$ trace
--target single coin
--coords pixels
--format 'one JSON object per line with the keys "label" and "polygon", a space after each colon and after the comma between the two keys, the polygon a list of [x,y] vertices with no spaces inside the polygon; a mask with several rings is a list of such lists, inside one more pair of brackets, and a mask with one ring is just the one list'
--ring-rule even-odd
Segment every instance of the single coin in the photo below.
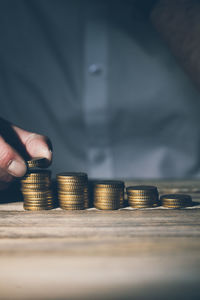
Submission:
{"label": "single coin", "polygon": [[104,208],[107,209],[105,208],[110,209],[108,208],[119,209],[120,207],[120,205],[104,205],[97,203],[96,204],[95,202],[94,207],[102,208],[102,209]]}
{"label": "single coin", "polygon": [[24,206],[24,210],[35,211],[46,210],[50,210],[56,208],[54,207],[30,207]]}
{"label": "single coin", "polygon": [[28,199],[24,199],[24,202],[27,203],[37,203],[35,204],[40,203],[45,203],[43,204],[48,203],[52,203],[55,201],[51,198],[52,199],[48,198],[50,199],[44,199],[40,200],[42,199],[38,200]]}
{"label": "single coin", "polygon": [[113,198],[94,198],[94,202],[105,203],[120,203],[120,199],[118,198],[119,199],[115,198],[111,199]]}
{"label": "single coin", "polygon": [[146,201],[145,199],[145,201],[141,200],[133,200],[135,201],[131,200],[128,200],[128,203],[135,204],[133,203],[138,204],[138,203],[145,204],[151,204],[156,203],[156,201],[150,200]]}
{"label": "single coin", "polygon": [[58,186],[65,187],[82,187],[80,188],[88,186],[87,185],[87,181],[81,181],[80,180],[76,181],[78,180],[74,181],[71,180],[69,181],[66,180],[60,181],[57,180]]}
{"label": "single coin", "polygon": [[96,209],[103,210],[117,210],[120,208],[118,207],[105,207],[95,206]]}
{"label": "single coin", "polygon": [[34,203],[39,202],[39,203],[42,202],[47,202],[54,201],[53,197],[49,197],[39,198],[32,198],[24,197],[24,201],[31,202],[36,202]]}
{"label": "single coin", "polygon": [[64,173],[60,173],[56,175],[57,181],[60,182],[69,182],[67,183],[73,182],[71,183],[76,182],[88,182],[88,177],[86,173],[80,173],[76,172],[78,173],[62,172]]}
{"label": "single coin", "polygon": [[23,190],[23,192],[26,196],[26,194],[28,195],[30,194],[38,196],[42,195],[43,196],[48,194],[52,192],[51,191],[50,189],[40,189],[36,190],[27,189]]}
{"label": "single coin", "polygon": [[80,172],[63,172],[59,173],[55,176],[60,177],[88,177],[87,174],[88,173]]}
{"label": "single coin", "polygon": [[94,205],[109,206],[118,206],[121,204],[118,202],[113,202],[107,203],[109,202],[102,202],[96,201],[95,200]]}
{"label": "single coin", "polygon": [[32,158],[32,159],[27,161],[27,163],[28,169],[39,168],[47,168],[50,164],[50,162],[45,158],[39,157],[35,157],[37,158]]}
{"label": "single coin", "polygon": [[28,197],[30,198],[24,197],[24,202],[32,202],[36,203],[38,201],[40,203],[44,202],[51,201],[51,202],[55,200],[51,197],[39,198],[34,198]]}
{"label": "single coin", "polygon": [[151,200],[156,200],[159,198],[155,197],[140,197],[136,196],[138,197],[129,197],[127,198],[134,201],[135,200],[145,200],[143,201],[148,200],[146,201]]}
{"label": "single coin", "polygon": [[98,180],[100,181],[95,181],[93,184],[94,187],[114,187],[112,188],[117,187],[124,187],[124,183],[123,181],[113,180]]}
{"label": "single coin", "polygon": [[51,198],[54,197],[50,194],[46,194],[42,195],[43,194],[39,195],[35,195],[35,193],[33,194],[23,194],[23,197],[26,199],[36,199],[34,200],[40,199],[44,199]]}
{"label": "single coin", "polygon": [[130,207],[135,208],[151,208],[154,206],[152,205],[130,205]]}
{"label": "single coin", "polygon": [[75,195],[64,195],[58,194],[58,198],[60,199],[67,200],[84,200],[84,196],[82,194],[81,196]]}
{"label": "single coin", "polygon": [[173,209],[185,208],[188,206],[172,206],[166,205],[168,206],[163,205],[163,207]]}
{"label": "single coin", "polygon": [[184,194],[166,194],[168,195],[163,195],[159,198],[162,200],[176,200],[181,201],[183,200],[192,201],[192,197],[190,195]]}
{"label": "single coin", "polygon": [[191,202],[190,201],[186,201],[182,200],[183,201],[171,200],[163,200],[162,203],[169,204],[190,204]]}
{"label": "single coin", "polygon": [[157,192],[157,187],[155,186],[141,185],[137,185],[139,186],[130,186],[125,189],[128,191],[138,191],[136,192],[141,191],[148,191]]}
{"label": "single coin", "polygon": [[84,210],[84,206],[62,206],[64,205],[61,206],[59,207],[65,210]]}
{"label": "single coin", "polygon": [[27,203],[25,200],[24,205],[28,207],[28,206],[33,207],[41,207],[52,206],[55,204],[53,202],[49,203]]}
{"label": "single coin", "polygon": [[59,199],[59,203],[62,205],[70,206],[71,205],[79,205],[77,206],[81,205],[84,205],[84,202],[78,201],[60,201]]}
{"label": "single coin", "polygon": [[48,189],[50,188],[50,184],[45,184],[45,183],[43,184],[24,184],[26,185],[22,184],[21,187],[22,192],[24,189],[24,191],[29,190],[41,190]]}
{"label": "single coin", "polygon": [[98,195],[109,196],[116,196],[114,195],[122,197],[124,196],[124,192],[121,190],[111,190],[113,191],[109,190],[105,191],[106,190],[99,190],[95,189],[92,194],[95,196],[95,195],[100,196]]}
{"label": "single coin", "polygon": [[59,185],[58,183],[58,189],[62,191],[84,191],[85,187],[84,185],[80,186],[81,185],[77,186],[79,185]]}
{"label": "single coin", "polygon": [[73,196],[74,195],[79,196],[83,196],[84,192],[83,194],[83,191],[77,190],[79,191],[75,190],[69,191],[59,190],[58,193],[60,195],[72,195]]}
{"label": "single coin", "polygon": [[24,208],[33,208],[31,209],[35,208],[36,209],[41,208],[46,209],[46,208],[50,209],[54,208],[54,205],[53,204],[49,205],[51,204],[47,205],[32,205],[24,204]]}

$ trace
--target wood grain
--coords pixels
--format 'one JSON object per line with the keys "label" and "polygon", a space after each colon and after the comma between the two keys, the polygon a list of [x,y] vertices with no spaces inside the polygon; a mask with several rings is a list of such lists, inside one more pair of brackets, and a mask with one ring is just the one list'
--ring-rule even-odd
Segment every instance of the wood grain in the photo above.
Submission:
{"label": "wood grain", "polygon": [[[95,209],[91,209],[84,211],[64,211],[59,208],[51,211],[37,212],[25,212],[21,202],[0,204],[0,299],[153,299],[199,299],[200,237],[200,208],[199,204],[189,209],[173,210],[160,208],[139,210],[126,208],[118,211],[99,211]],[[197,201],[200,201],[198,193],[200,185],[198,181],[150,181],[132,181],[125,184],[158,184],[160,191],[173,189],[195,193]]]}

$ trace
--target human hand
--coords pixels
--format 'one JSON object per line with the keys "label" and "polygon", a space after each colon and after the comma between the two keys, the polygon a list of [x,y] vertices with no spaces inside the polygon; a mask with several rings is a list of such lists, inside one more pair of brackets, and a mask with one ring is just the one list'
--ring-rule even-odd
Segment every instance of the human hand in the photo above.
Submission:
{"label": "human hand", "polygon": [[18,127],[5,120],[0,118],[0,189],[6,188],[13,179],[17,177],[22,177],[26,173],[27,169],[25,159],[28,159],[36,157],[42,157],[46,158],[51,165],[52,155],[52,148],[50,140],[46,137],[32,132],[29,132]]}

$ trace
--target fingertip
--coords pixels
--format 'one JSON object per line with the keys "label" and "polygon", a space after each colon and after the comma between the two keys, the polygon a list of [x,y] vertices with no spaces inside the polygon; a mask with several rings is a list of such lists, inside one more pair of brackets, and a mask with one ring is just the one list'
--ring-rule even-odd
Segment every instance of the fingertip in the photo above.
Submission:
{"label": "fingertip", "polygon": [[9,174],[10,174],[15,177],[23,177],[25,174],[27,170],[27,168],[25,162],[22,160],[14,159],[9,162],[7,170]]}
{"label": "fingertip", "polygon": [[50,141],[47,137],[40,135],[35,134],[31,134],[26,142],[26,148],[31,158],[37,158],[35,157],[46,158],[49,162],[49,164],[51,164],[52,158],[52,145]]}

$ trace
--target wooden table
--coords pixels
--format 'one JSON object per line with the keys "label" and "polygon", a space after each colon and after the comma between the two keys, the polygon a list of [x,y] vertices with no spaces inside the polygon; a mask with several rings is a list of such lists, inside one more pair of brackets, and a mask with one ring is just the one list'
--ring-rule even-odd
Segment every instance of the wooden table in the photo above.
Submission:
{"label": "wooden table", "polygon": [[72,212],[59,209],[41,212],[25,212],[21,202],[6,203],[0,205],[0,299],[107,299],[200,299],[200,208],[200,181],[169,181],[150,182],[134,181],[134,184],[140,183],[157,184],[161,193],[173,191],[191,193],[197,202],[195,206],[187,209],[179,210],[172,210],[161,208],[137,210],[128,208],[117,211],[100,211],[93,209]]}

